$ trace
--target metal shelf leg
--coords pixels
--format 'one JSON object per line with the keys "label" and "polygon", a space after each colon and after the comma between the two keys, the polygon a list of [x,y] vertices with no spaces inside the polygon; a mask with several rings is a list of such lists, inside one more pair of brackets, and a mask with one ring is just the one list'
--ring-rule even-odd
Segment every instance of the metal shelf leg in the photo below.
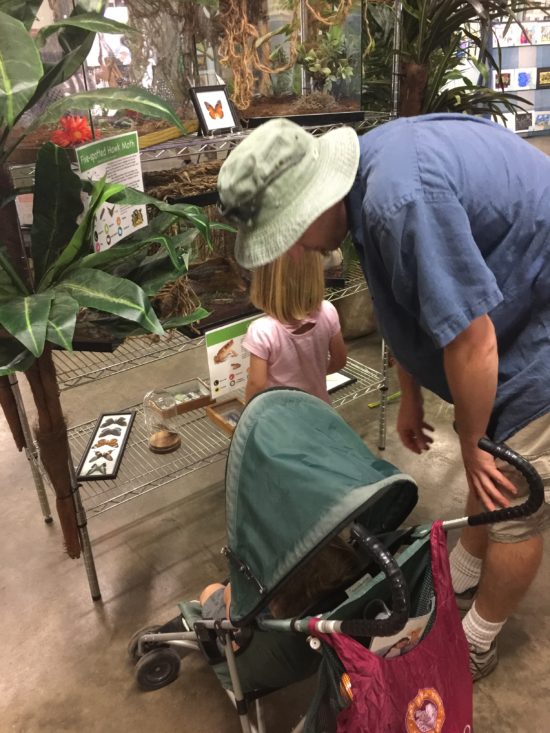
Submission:
{"label": "metal shelf leg", "polygon": [[386,444],[386,434],[387,430],[386,419],[388,388],[389,351],[385,341],[383,339],[382,344],[382,380],[380,386],[380,405],[379,428],[379,433],[378,446],[379,450],[385,450]]}
{"label": "metal shelf leg", "polygon": [[26,444],[25,453],[30,465],[32,475],[40,506],[45,522],[49,524],[53,521],[42,475],[39,468],[38,459],[21,394],[16,375],[10,375],[9,380],[15,400]]}
{"label": "metal shelf leg", "polygon": [[71,479],[72,493],[74,501],[83,560],[88,580],[91,596],[93,601],[97,601],[101,600],[101,593],[98,581],[92,549],[87,528],[87,518],[80,494],[80,486],[77,481],[71,455],[69,449],[69,470]]}

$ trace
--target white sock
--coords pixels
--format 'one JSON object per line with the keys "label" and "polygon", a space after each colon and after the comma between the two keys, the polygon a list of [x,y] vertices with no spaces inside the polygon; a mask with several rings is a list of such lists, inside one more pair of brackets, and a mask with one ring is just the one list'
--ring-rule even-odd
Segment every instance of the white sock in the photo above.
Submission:
{"label": "white sock", "polygon": [[498,634],[504,625],[506,621],[494,623],[487,621],[478,614],[475,603],[464,618],[462,622],[465,635],[469,644],[481,652],[487,651]]}
{"label": "white sock", "polygon": [[455,593],[461,593],[477,585],[479,581],[483,560],[472,555],[465,549],[459,539],[449,556],[451,572],[452,585]]}

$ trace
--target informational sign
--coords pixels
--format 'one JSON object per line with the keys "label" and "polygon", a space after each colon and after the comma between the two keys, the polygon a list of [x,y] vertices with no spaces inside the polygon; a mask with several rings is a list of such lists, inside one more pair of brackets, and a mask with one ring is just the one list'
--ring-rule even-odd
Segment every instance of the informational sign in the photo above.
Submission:
{"label": "informational sign", "polygon": [[[76,155],[81,177],[94,182],[103,178],[112,183],[122,183],[138,190],[144,191],[137,132],[133,131],[84,145],[76,149]],[[96,252],[108,249],[127,236],[148,224],[145,205],[131,206],[123,206],[107,203],[98,209],[94,218],[93,237],[93,245]]]}
{"label": "informational sign", "polygon": [[216,398],[245,387],[247,381],[250,358],[249,352],[242,346],[249,324],[259,316],[255,315],[206,332],[205,339],[212,396]]}

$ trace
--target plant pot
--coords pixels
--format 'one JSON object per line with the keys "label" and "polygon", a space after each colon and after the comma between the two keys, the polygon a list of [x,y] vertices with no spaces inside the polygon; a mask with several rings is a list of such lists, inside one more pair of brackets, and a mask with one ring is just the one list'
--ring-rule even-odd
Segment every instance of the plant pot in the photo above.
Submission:
{"label": "plant pot", "polygon": [[367,289],[346,297],[335,301],[334,305],[339,315],[342,332],[344,339],[353,339],[373,333],[377,328],[371,296]]}

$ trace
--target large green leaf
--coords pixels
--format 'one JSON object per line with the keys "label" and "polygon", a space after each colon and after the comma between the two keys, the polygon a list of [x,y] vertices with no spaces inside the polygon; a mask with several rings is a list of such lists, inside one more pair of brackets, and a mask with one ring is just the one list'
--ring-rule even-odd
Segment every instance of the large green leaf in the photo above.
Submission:
{"label": "large green leaf", "polygon": [[0,0],[0,12],[5,13],[22,22],[26,29],[29,31],[36,17],[39,8],[42,3],[42,0]]}
{"label": "large green leaf", "polygon": [[77,111],[86,111],[97,105],[114,110],[130,108],[148,117],[164,120],[177,127],[185,134],[187,130],[170,106],[160,97],[138,87],[129,87],[124,89],[105,88],[87,92],[78,93],[52,103],[44,113],[28,129],[33,129],[41,125],[55,122],[65,113],[70,110]]}
{"label": "large green leaf", "polygon": [[84,250],[90,246],[90,232],[95,212],[110,196],[124,189],[122,184],[109,184],[103,179],[93,185],[88,207],[70,241],[45,273],[38,286],[38,290],[43,291],[55,284],[59,275],[77,259],[85,254]]}
{"label": "large green leaf", "polygon": [[46,143],[39,151],[36,164],[33,209],[33,222],[31,233],[32,252],[36,283],[40,283],[42,277],[70,241],[77,228],[77,218],[81,213],[83,208],[80,196],[81,184],[80,178],[72,171],[70,161],[66,152],[52,143]]}
{"label": "large green leaf", "polygon": [[177,316],[169,319],[163,322],[163,326],[165,329],[176,328],[196,322],[209,316],[210,312],[200,306],[190,314],[182,316]]}
{"label": "large green leaf", "polygon": [[21,343],[37,358],[43,352],[48,320],[53,293],[42,293],[23,297],[19,297],[3,302],[0,311],[0,322],[8,332]]}
{"label": "large green leaf", "polygon": [[62,291],[56,293],[51,308],[47,328],[46,340],[54,343],[69,351],[73,351],[72,342],[76,321],[76,317],[79,310],[79,303],[67,293]]}
{"label": "large green leaf", "polygon": [[14,339],[0,338],[0,376],[6,376],[18,371],[26,371],[31,365],[35,359],[31,352],[24,348],[18,340]]}
{"label": "large green leaf", "polygon": [[[135,267],[145,260],[153,261],[156,256],[146,257],[146,251],[152,243],[160,243],[162,247],[159,253],[162,257],[167,254],[172,264],[172,268],[182,275],[187,270],[188,256],[188,249],[198,234],[197,230],[188,230],[172,237],[159,235],[143,237],[130,242],[123,241],[108,249],[100,252],[95,252],[81,259],[78,263],[78,267],[87,267],[112,272],[118,265],[122,265],[127,272],[131,272],[132,264],[126,268],[126,263],[132,263]],[[117,272],[118,276],[123,273]]]}
{"label": "large green leaf", "polygon": [[106,18],[99,14],[91,14],[79,15],[52,24],[41,29],[35,39],[36,45],[40,48],[44,45],[48,37],[64,28],[77,28],[88,32],[99,33],[115,33],[120,34],[138,31],[118,21]]}
{"label": "large green leaf", "polygon": [[24,109],[31,98],[43,73],[42,63],[35,45],[22,22],[0,11],[0,127],[5,125],[11,127],[19,114]]}
{"label": "large green leaf", "polygon": [[194,226],[205,238],[209,244],[211,243],[210,232],[211,228],[224,228],[234,232],[235,230],[227,225],[219,224],[219,227],[209,223],[208,217],[200,207],[192,205],[180,204],[171,204],[154,198],[140,191],[129,187],[109,199],[113,202],[124,205],[134,205],[147,204],[156,208],[160,211],[170,213],[186,220]]}
{"label": "large green leaf", "polygon": [[143,290],[133,283],[129,281],[98,270],[81,269],[70,272],[63,281],[62,286],[82,307],[87,307],[116,315],[139,324],[148,331],[162,335],[164,332]]}

